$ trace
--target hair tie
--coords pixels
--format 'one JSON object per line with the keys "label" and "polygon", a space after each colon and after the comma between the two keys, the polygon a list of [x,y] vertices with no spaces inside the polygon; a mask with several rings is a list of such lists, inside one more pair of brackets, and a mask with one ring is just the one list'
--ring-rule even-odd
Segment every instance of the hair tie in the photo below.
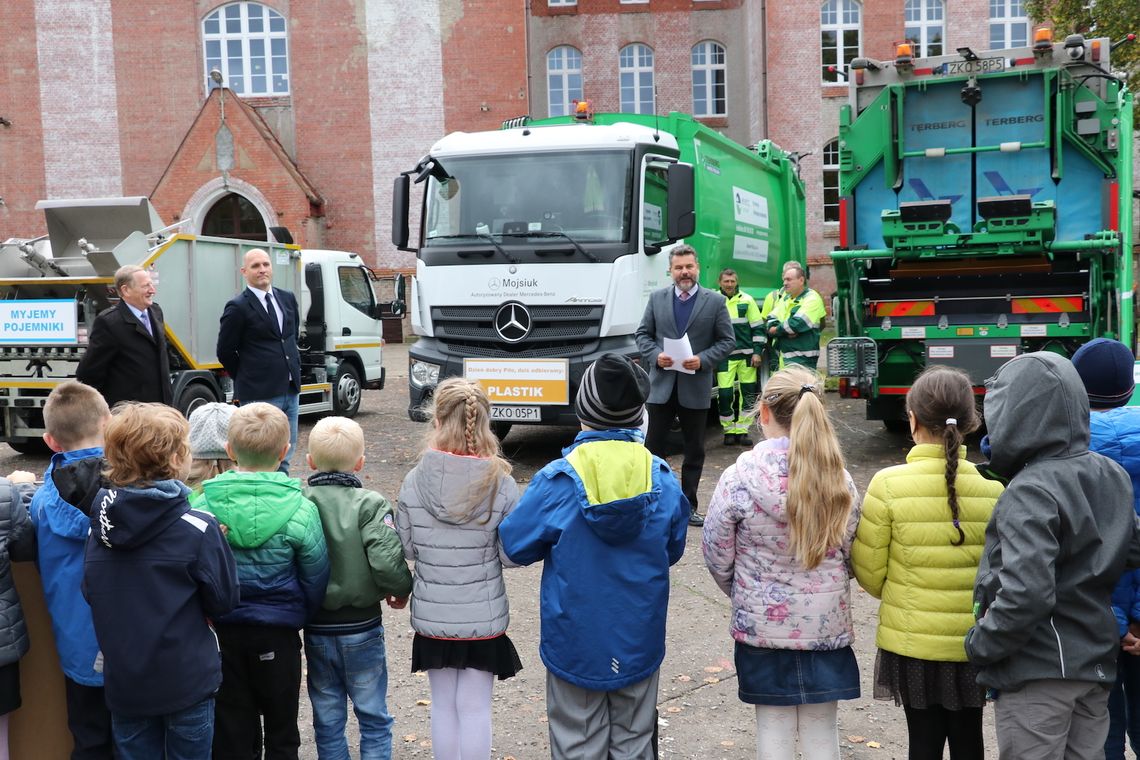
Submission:
{"label": "hair tie", "polygon": [[806,393],[814,393],[815,387],[811,385],[806,384],[801,386],[801,389],[798,397],[802,397]]}
{"label": "hair tie", "polygon": [[956,426],[957,425],[957,421],[956,419],[951,417],[952,418],[947,418],[945,422],[946,426],[954,425]]}

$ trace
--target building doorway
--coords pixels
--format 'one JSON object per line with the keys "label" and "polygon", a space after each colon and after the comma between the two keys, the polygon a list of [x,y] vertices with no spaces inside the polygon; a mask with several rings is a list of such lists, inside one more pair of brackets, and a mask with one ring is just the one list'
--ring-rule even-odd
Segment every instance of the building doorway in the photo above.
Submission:
{"label": "building doorway", "polygon": [[254,205],[245,197],[235,193],[230,193],[220,198],[208,211],[202,225],[202,234],[206,236],[227,237],[255,241],[268,241],[267,229],[263,217]]}

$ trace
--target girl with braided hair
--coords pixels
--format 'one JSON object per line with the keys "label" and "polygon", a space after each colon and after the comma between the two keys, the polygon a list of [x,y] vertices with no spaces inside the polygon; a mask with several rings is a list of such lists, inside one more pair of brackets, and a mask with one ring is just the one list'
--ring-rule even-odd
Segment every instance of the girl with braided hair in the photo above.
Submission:
{"label": "girl with braided hair", "polygon": [[758,760],[791,760],[800,754],[813,760],[840,760],[837,721],[838,700],[859,698],[859,671],[852,647],[854,634],[850,603],[849,553],[860,511],[858,495],[823,404],[823,382],[813,371],[793,364],[773,375],[761,391],[756,415],[765,439],[740,457],[719,479],[704,525],[702,547],[707,568],[732,605],[731,634],[735,641],[735,660],[741,701],[755,705]]}
{"label": "girl with braided hair", "polygon": [[1003,487],[997,482],[985,479],[967,458],[964,437],[979,428],[980,422],[971,381],[960,369],[934,365],[918,376],[905,399],[914,444],[904,464],[882,470],[872,478],[866,494],[852,555],[856,579],[871,595],[881,600],[876,641],[879,651],[875,662],[874,696],[903,705],[909,729],[909,760],[941,759],[947,742],[952,760],[983,758],[982,709],[985,702],[984,688],[976,684],[977,669],[967,662],[963,636],[973,624],[973,585],[984,544],[986,526]]}
{"label": "girl with braided hair", "polygon": [[507,679],[522,669],[516,650],[506,633],[509,620],[508,600],[502,576],[498,529],[504,517],[512,511],[519,496],[509,463],[501,454],[499,444],[490,427],[490,402],[478,383],[457,377],[442,381],[435,391],[433,421],[420,462],[405,478],[399,495],[396,523],[406,558],[415,561],[410,619],[415,632],[412,649],[412,672],[427,671],[431,693],[431,736],[436,760],[488,760],[491,750],[491,704],[494,678]]}

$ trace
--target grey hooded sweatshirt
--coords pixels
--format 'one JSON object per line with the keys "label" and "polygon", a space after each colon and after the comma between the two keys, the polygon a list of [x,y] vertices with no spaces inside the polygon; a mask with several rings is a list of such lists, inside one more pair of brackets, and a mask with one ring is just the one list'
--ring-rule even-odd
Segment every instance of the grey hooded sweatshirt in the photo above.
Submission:
{"label": "grey hooded sweatshirt", "polygon": [[507,631],[509,619],[508,601],[503,580],[497,527],[518,501],[517,487],[511,476],[500,477],[488,518],[486,495],[481,492],[483,477],[492,463],[488,460],[429,449],[404,481],[399,495],[395,521],[406,558],[415,562],[411,603],[411,623],[416,632],[427,637],[449,639],[477,639],[494,637]]}
{"label": "grey hooded sweatshirt", "polygon": [[1012,479],[993,512],[975,585],[976,625],[966,634],[965,647],[970,661],[980,668],[979,684],[1008,691],[1031,681],[1053,678],[1114,684],[1119,639],[1109,597],[1127,562],[1140,558],[1140,539],[1133,510],[1130,478],[1118,464],[1088,449],[1090,435],[1088,398],[1079,375],[1068,360],[1050,352],[1036,352],[1012,359],[996,373],[985,397],[984,410],[992,452],[991,469]]}

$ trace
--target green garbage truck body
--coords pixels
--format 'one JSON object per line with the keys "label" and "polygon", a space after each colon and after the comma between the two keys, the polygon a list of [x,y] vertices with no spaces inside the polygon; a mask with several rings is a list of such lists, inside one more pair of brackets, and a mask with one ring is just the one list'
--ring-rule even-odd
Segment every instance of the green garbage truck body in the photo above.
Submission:
{"label": "green garbage truck body", "polygon": [[[760,299],[779,284],[783,262],[805,260],[804,191],[793,159],[770,143],[744,148],[687,115],[596,114],[534,121],[524,118],[495,131],[451,134],[438,141],[416,168],[397,177],[394,195],[393,243],[418,255],[409,305],[412,329],[419,337],[410,350],[409,415],[422,420],[435,387],[442,378],[459,375],[479,380],[490,396],[500,433],[511,424],[577,425],[572,402],[583,370],[602,353],[614,352],[637,358],[635,334],[651,291],[669,284],[668,252],[682,241],[698,250],[702,286],[714,288],[721,269],[736,269],[741,287]],[[419,230],[409,231],[412,187],[423,183]]]}
{"label": "green garbage truck body", "polygon": [[890,62],[856,59],[851,70],[850,100],[840,114],[840,245],[832,254],[838,287],[834,305],[838,338],[827,346],[828,372],[838,377],[841,395],[867,399],[867,417],[902,425],[905,395],[915,377],[929,364],[949,364],[968,370],[979,394],[996,368],[1019,353],[1046,349],[1067,356],[1094,337],[1113,337],[1135,348],[1131,247],[1132,96],[1110,68],[1110,41],[1071,36],[1061,43],[1045,38],[1031,47],[975,53],[964,47],[955,55]]}

